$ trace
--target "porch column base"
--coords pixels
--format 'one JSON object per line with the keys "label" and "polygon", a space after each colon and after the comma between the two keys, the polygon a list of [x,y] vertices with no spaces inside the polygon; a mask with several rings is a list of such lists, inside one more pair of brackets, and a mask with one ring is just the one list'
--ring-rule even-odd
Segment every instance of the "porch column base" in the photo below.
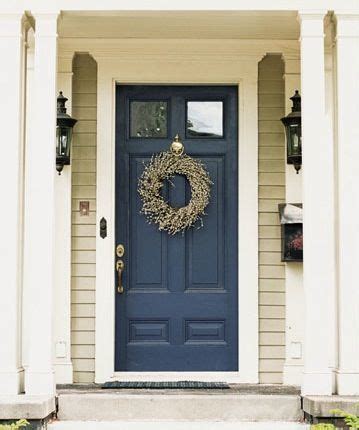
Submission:
{"label": "porch column base", "polygon": [[43,429],[48,427],[43,426],[56,410],[55,396],[39,396],[17,395],[0,396],[0,424],[4,421],[13,421],[24,418],[31,422],[31,429]]}
{"label": "porch column base", "polygon": [[337,374],[337,385],[338,395],[359,395],[359,373],[338,371]]}
{"label": "porch column base", "polygon": [[56,383],[60,384],[72,384],[73,382],[73,366],[71,362],[67,363],[56,363],[54,364],[55,372],[55,379]]}
{"label": "porch column base", "polygon": [[293,385],[300,386],[302,385],[303,377],[303,368],[304,368],[303,364],[295,364],[287,363],[284,365],[283,372],[283,381],[284,385]]}
{"label": "porch column base", "polygon": [[303,380],[301,394],[304,395],[332,395],[333,391],[334,383],[333,376],[332,372],[318,372],[313,373],[309,372],[304,372],[303,376]]}
{"label": "porch column base", "polygon": [[24,373],[23,369],[17,369],[10,371],[0,371],[0,395],[15,395],[19,394],[22,390],[23,386],[23,379]]}
{"label": "porch column base", "polygon": [[51,370],[47,372],[33,371],[27,371],[25,376],[26,380],[26,395],[55,395],[56,388],[55,387],[55,372]]}

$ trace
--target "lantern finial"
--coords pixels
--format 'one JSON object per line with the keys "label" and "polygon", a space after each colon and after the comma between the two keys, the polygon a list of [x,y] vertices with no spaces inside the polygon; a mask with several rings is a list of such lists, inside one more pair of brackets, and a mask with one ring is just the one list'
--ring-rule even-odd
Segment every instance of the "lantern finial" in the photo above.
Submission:
{"label": "lantern finial", "polygon": [[63,96],[63,92],[61,91],[60,90],[59,95],[57,98],[57,114],[66,114],[67,109],[65,105],[68,100],[67,98]]}
{"label": "lantern finial", "polygon": [[295,90],[295,94],[289,99],[292,100],[293,105],[292,108],[292,112],[301,112],[301,97],[298,90]]}

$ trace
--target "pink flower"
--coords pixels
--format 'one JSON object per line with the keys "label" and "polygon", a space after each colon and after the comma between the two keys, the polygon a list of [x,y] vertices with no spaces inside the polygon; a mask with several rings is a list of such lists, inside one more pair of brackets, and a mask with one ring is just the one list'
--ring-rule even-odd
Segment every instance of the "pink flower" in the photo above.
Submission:
{"label": "pink flower", "polygon": [[303,248],[303,236],[300,234],[298,234],[290,241],[289,246],[289,247],[295,250],[302,250]]}

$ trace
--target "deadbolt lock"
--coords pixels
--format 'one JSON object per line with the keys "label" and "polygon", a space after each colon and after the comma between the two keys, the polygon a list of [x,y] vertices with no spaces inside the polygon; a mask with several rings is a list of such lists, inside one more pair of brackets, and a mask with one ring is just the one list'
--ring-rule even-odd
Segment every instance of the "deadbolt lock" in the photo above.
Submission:
{"label": "deadbolt lock", "polygon": [[117,257],[122,258],[124,256],[125,250],[124,246],[122,244],[118,244],[120,245],[117,245],[116,249],[116,253]]}

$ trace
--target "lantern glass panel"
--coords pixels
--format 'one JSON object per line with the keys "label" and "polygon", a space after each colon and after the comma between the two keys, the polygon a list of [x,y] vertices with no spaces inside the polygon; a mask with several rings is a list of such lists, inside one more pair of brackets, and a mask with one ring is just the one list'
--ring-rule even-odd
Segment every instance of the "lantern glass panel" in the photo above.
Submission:
{"label": "lantern glass panel", "polygon": [[72,135],[72,127],[60,126],[58,126],[56,130],[57,138],[57,156],[64,157],[70,157],[70,146]]}
{"label": "lantern glass panel", "polygon": [[287,135],[288,151],[288,155],[291,156],[300,156],[301,154],[301,127],[297,124],[292,124],[287,127]]}

